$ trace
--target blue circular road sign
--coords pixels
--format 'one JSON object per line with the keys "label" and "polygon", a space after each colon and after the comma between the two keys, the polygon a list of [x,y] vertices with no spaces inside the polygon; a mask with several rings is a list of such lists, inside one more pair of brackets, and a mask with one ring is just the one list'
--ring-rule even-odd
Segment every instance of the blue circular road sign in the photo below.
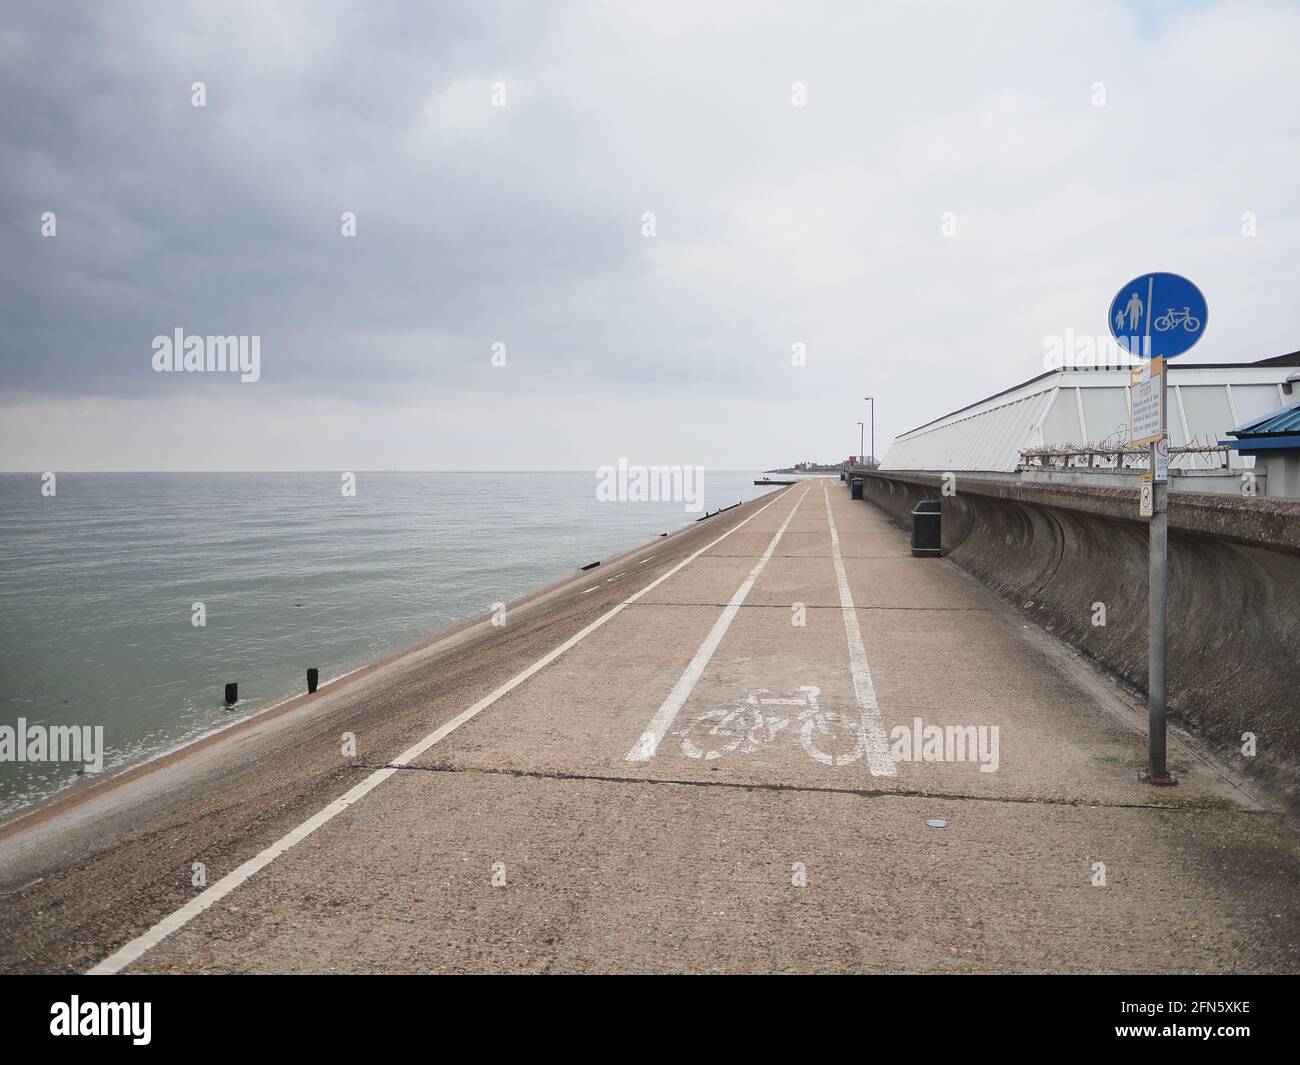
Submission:
{"label": "blue circular road sign", "polygon": [[1121,288],[1109,308],[1109,328],[1121,348],[1142,359],[1173,358],[1186,352],[1200,339],[1206,328],[1208,310],[1205,298],[1197,286],[1185,277],[1172,273],[1159,272],[1139,276]]}

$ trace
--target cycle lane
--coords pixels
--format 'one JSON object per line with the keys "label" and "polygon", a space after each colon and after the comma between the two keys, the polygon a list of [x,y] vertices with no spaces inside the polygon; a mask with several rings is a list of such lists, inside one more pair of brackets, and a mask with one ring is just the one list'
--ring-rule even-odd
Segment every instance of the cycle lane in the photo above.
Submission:
{"label": "cycle lane", "polygon": [[[779,786],[916,792],[1034,801],[1149,803],[1153,793],[1137,779],[1145,740],[1131,722],[1098,709],[1098,679],[1061,647],[1045,648],[1015,612],[945,560],[912,558],[905,536],[868,505],[855,505],[841,487],[811,488],[795,510],[772,515],[707,552],[693,567],[652,591],[608,628],[579,646],[489,714],[425,754],[416,764],[447,769],[475,768],[657,779],[699,779]],[[1156,795],[1157,803],[1217,801],[1223,788],[1197,761],[1183,756],[1181,789]],[[714,632],[739,587],[785,524],[784,531],[721,635]],[[648,757],[640,744],[675,690],[670,722]],[[874,741],[864,733],[864,702],[879,729]],[[859,633],[858,666],[848,634]],[[882,765],[880,730],[891,757]],[[706,660],[687,670],[703,649]]]}

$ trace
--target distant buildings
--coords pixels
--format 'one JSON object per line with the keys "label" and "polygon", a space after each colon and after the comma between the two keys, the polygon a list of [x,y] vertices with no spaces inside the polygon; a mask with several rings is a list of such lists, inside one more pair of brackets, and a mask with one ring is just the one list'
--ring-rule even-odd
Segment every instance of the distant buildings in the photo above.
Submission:
{"label": "distant buildings", "polygon": [[852,456],[849,461],[831,465],[820,463],[813,460],[806,460],[784,468],[768,470],[765,473],[837,473],[853,462]]}
{"label": "distant buildings", "polygon": [[[1122,453],[1129,443],[1130,366],[1065,367],[1050,371],[910,430],[896,439],[881,464],[884,470],[939,472],[978,472],[1098,482],[1146,467],[1143,457]],[[1297,402],[1289,391],[1300,377],[1300,352],[1243,364],[1168,363],[1167,423],[1171,447],[1172,490],[1240,492],[1243,472],[1255,474],[1252,482],[1258,495],[1295,495],[1298,489],[1285,467],[1257,458],[1266,448],[1223,439],[1239,427],[1244,432]]]}

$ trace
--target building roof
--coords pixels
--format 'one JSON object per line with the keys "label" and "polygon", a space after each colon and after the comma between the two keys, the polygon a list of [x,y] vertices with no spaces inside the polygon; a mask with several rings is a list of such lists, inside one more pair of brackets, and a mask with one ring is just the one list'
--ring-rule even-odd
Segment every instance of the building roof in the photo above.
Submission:
{"label": "building roof", "polygon": [[1291,366],[1300,367],[1300,351],[1294,352],[1265,359],[1256,361],[1251,365],[1262,366]]}

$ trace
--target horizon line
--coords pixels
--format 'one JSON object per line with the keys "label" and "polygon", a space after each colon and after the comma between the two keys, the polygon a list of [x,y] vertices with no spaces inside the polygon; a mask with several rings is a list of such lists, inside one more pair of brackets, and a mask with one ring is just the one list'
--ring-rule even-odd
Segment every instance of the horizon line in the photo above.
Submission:
{"label": "horizon line", "polygon": [[[472,469],[436,469],[356,468],[352,470],[331,467],[310,469],[300,468],[246,469],[57,469],[53,470],[15,469],[0,469],[0,475],[30,475],[40,476],[45,472],[95,474],[240,473],[311,473],[334,474],[341,472],[372,473],[589,473],[599,469],[587,467],[580,468]],[[753,472],[743,468],[715,468],[717,472]],[[794,469],[794,467],[773,467],[759,472],[769,472],[773,469]]]}

